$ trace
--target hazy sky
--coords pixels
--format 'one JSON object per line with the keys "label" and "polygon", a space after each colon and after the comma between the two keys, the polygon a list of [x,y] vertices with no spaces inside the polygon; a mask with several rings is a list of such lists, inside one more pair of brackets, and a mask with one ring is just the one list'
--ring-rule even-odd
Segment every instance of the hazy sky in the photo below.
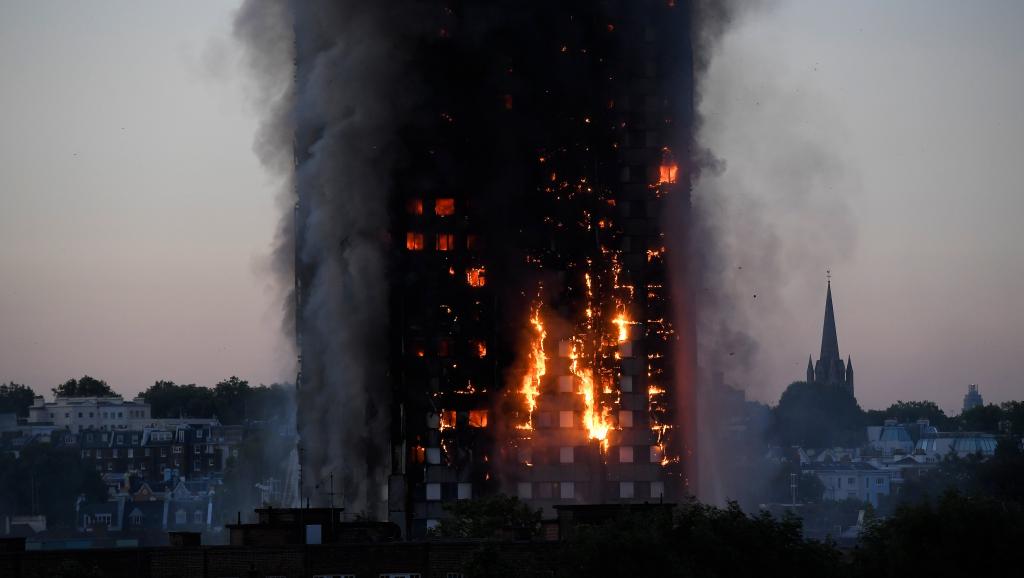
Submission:
{"label": "hazy sky", "polygon": [[[776,303],[770,315],[751,309],[751,325],[760,342],[759,382],[750,386],[752,396],[774,402],[787,383],[802,376],[808,353],[818,351],[826,268],[832,268],[841,352],[854,355],[860,405],[877,408],[897,399],[933,399],[948,411],[958,409],[967,383],[978,382],[987,402],[1024,397],[1018,366],[1024,358],[1024,310],[1017,302],[1024,289],[1024,254],[1019,222],[1024,214],[1024,111],[1024,2],[863,2],[793,0],[744,20],[726,37],[721,58],[707,81],[719,127],[718,152],[726,159],[730,178],[757,203],[780,248]],[[273,188],[250,150],[256,119],[231,47],[230,23],[236,2],[188,1],[46,2],[2,0],[0,8],[0,379],[27,383],[41,393],[68,377],[89,373],[106,379],[120,392],[132,395],[159,379],[211,384],[233,373],[259,383],[293,378],[292,361],[263,265],[274,230]],[[788,168],[769,152],[779,123],[802,142],[821,146],[835,182],[819,182],[816,196],[794,200],[758,181],[777,184]],[[834,229],[841,239],[823,243]]]}

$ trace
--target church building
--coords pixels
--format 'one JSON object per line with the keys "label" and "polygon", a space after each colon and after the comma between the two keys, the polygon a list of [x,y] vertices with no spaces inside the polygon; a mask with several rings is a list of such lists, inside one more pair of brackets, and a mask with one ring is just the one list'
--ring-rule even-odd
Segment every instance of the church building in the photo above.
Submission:
{"label": "church building", "polygon": [[820,356],[817,362],[812,363],[811,355],[808,360],[806,382],[834,385],[839,385],[852,396],[854,395],[854,375],[851,358],[844,364],[839,351],[836,324],[831,289],[830,279],[829,278],[827,292]]}

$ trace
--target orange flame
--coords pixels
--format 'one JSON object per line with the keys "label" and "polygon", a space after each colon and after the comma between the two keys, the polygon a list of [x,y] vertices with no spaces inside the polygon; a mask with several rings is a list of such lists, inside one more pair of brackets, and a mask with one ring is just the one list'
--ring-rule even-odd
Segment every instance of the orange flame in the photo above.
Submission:
{"label": "orange flame", "polygon": [[617,327],[618,331],[617,338],[618,343],[623,343],[627,341],[629,337],[629,332],[628,328],[630,321],[624,312],[620,312],[613,320],[613,324]]}
{"label": "orange flame", "polygon": [[528,368],[523,378],[522,385],[520,391],[524,396],[528,412],[527,421],[517,427],[521,429],[533,429],[532,417],[537,405],[537,399],[540,395],[541,379],[546,373],[546,358],[544,350],[544,341],[546,337],[546,332],[540,314],[540,304],[537,304],[532,313],[530,321],[534,335],[530,343],[530,350]]}
{"label": "orange flame", "polygon": [[577,343],[575,339],[571,344],[569,353],[570,365],[570,371],[576,378],[579,385],[578,392],[583,398],[585,407],[583,418],[583,423],[588,433],[588,438],[599,440],[603,449],[607,449],[608,439],[608,433],[611,428],[610,419],[610,413],[608,409],[599,407],[593,371],[589,368],[581,368],[577,351]]}

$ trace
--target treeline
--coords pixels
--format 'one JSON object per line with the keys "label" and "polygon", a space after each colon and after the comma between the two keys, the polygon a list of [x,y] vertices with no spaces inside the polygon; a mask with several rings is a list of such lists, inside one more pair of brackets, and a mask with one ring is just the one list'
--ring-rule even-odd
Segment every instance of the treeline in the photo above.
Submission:
{"label": "treeline", "polygon": [[[294,388],[291,384],[277,384],[252,386],[245,380],[232,376],[210,387],[193,384],[177,384],[171,381],[157,381],[142,393],[141,397],[151,406],[151,415],[155,418],[211,418],[216,416],[223,424],[240,424],[247,421],[294,420],[294,406],[293,402]],[[118,395],[105,381],[86,375],[77,379],[70,379],[51,390],[54,396],[69,397],[110,397]],[[21,417],[26,416],[36,394],[31,388],[23,384],[11,382],[5,385],[0,384],[0,413],[13,413]]]}
{"label": "treeline", "polygon": [[217,417],[223,424],[239,424],[249,421],[294,421],[294,387],[287,384],[277,384],[252,386],[246,381],[233,376],[218,383],[211,388],[193,384],[179,384],[169,381],[157,381],[140,395],[151,407],[151,415],[156,418],[176,418],[180,417],[203,418]]}
{"label": "treeline", "polygon": [[440,539],[483,540],[481,547],[462,569],[467,576],[513,577],[527,574],[593,578],[625,576],[698,577],[755,576],[905,578],[912,575],[933,576],[1000,576],[1020,566],[1019,544],[1024,537],[1024,510],[1019,502],[947,492],[936,499],[901,507],[890,518],[870,520],[860,542],[852,549],[840,550],[833,541],[805,540],[800,519],[788,514],[777,518],[766,512],[748,514],[733,502],[722,508],[690,501],[675,507],[648,507],[643,510],[624,510],[602,523],[580,525],[560,544],[554,558],[530,568],[509,565],[502,557],[504,549],[496,540],[512,537],[540,537],[540,512],[532,512],[517,499],[501,496],[458,502],[448,507],[451,517],[443,519],[433,535]]}
{"label": "treeline", "polygon": [[794,382],[783,393],[777,406],[771,409],[772,419],[767,434],[772,443],[782,446],[797,445],[810,448],[845,447],[859,447],[865,442],[865,426],[882,425],[886,419],[896,419],[900,424],[925,419],[940,431],[968,431],[1009,434],[1019,436],[1024,434],[1024,402],[1016,401],[980,406],[950,417],[932,401],[899,401],[882,410],[863,410],[854,399],[840,387],[806,382]]}

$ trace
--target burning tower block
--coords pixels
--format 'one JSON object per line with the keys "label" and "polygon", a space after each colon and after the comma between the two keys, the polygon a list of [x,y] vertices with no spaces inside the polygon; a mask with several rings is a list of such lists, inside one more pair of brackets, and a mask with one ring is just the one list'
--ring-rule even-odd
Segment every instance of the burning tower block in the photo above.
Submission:
{"label": "burning tower block", "polygon": [[[483,10],[471,2],[438,3],[437,28],[409,56],[419,77],[409,81],[414,104],[399,128],[389,205],[388,361],[387,366],[389,445],[387,516],[413,537],[423,535],[445,516],[444,503],[503,492],[553,513],[553,505],[676,501],[688,491],[684,468],[691,436],[683,434],[692,386],[694,337],[686,268],[692,81],[688,10],[678,2],[662,0],[509,2],[506,10]],[[299,267],[299,296],[311,284]]]}

